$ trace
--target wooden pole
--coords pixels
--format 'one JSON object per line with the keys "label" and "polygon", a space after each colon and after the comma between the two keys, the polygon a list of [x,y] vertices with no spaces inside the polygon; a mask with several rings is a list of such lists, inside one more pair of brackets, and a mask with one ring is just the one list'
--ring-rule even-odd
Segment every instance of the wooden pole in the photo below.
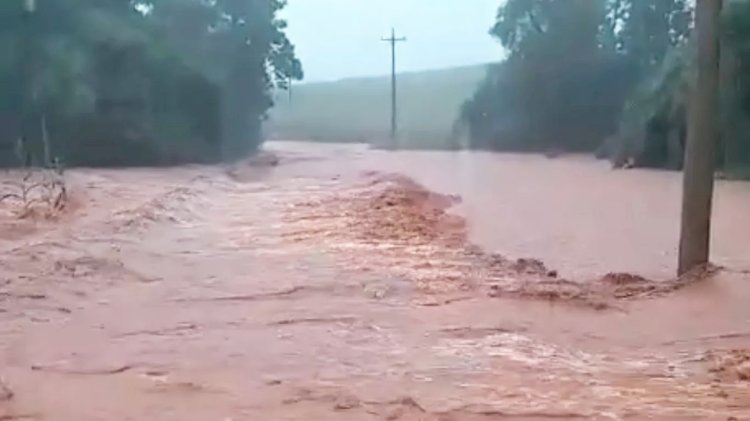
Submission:
{"label": "wooden pole", "polygon": [[398,130],[397,113],[397,88],[396,65],[396,44],[407,40],[403,37],[397,38],[395,34],[395,29],[392,28],[391,35],[389,38],[383,38],[382,41],[389,42],[391,47],[391,124],[390,137],[394,147],[397,136]]}
{"label": "wooden pole", "polygon": [[678,272],[681,275],[709,261],[712,205],[716,149],[719,136],[719,107],[720,19],[722,0],[696,0],[696,34],[698,45],[698,71],[697,80],[692,93],[690,104],[690,115],[685,160]]}

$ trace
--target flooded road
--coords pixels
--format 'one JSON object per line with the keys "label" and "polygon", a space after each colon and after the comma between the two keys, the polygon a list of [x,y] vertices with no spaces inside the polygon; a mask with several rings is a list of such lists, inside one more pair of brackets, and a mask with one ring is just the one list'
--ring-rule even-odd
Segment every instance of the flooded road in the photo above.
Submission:
{"label": "flooded road", "polygon": [[[473,240],[482,246],[511,256],[539,258],[568,276],[583,278],[595,277],[608,272],[629,272],[660,279],[670,278],[676,272],[681,196],[681,173],[642,169],[613,171],[608,161],[597,161],[588,156],[576,156],[552,159],[537,155],[467,152],[371,152],[363,159],[374,167],[409,175],[429,188],[442,192],[461,195],[464,203],[460,210],[467,216]],[[750,182],[719,181],[716,187],[712,258],[716,264],[750,271],[750,227],[747,216],[750,212]]]}
{"label": "flooded road", "polygon": [[480,421],[500,419],[745,419],[750,414],[750,333],[750,230],[750,183],[721,183],[718,188],[714,261],[728,268],[708,276],[672,280],[678,216],[679,175],[664,172],[614,171],[587,159],[460,153],[370,151],[363,147],[272,142],[282,162],[275,168],[186,167],[171,169],[78,170],[68,173],[72,202],[64,214],[51,221],[22,220],[0,212],[0,386],[0,419],[37,420],[401,420]]}

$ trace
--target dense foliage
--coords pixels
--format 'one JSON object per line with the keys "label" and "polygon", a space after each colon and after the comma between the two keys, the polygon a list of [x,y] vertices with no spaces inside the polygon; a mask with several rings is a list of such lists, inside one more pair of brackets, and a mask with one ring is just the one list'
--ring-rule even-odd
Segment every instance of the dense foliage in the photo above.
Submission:
{"label": "dense foliage", "polygon": [[[463,105],[459,119],[473,147],[530,151],[595,151],[599,156],[611,159],[616,165],[631,164],[679,169],[682,165],[689,107],[689,93],[695,66],[695,50],[690,39],[693,17],[692,2],[685,0],[509,0],[500,8],[491,34],[510,52],[508,59],[492,67],[473,97]],[[750,160],[750,66],[750,0],[727,0],[725,8],[721,71],[722,87],[722,121],[717,164],[729,170],[747,172]]]}
{"label": "dense foliage", "polygon": [[685,43],[691,26],[691,11],[686,0],[508,0],[499,10],[496,22],[490,32],[510,53],[506,61],[494,67],[476,93],[463,107],[461,116],[474,146],[501,149],[524,150],[557,150],[590,151],[596,149],[603,140],[617,131],[626,104],[641,82],[658,70],[671,50]]}
{"label": "dense foliage", "polygon": [[270,90],[285,87],[289,80],[302,78],[302,68],[284,31],[287,23],[276,16],[285,5],[285,0],[3,0],[0,5],[0,88],[0,163],[10,166],[24,160],[40,164],[59,158],[69,165],[157,165],[186,162],[205,162],[237,158],[252,152],[261,141],[261,123],[272,104]]}
{"label": "dense foliage", "polygon": [[724,42],[721,71],[722,83],[722,148],[720,158],[726,169],[735,171],[744,177],[750,176],[750,136],[750,3],[746,0],[736,0],[728,4],[726,8]]}
{"label": "dense foliage", "polygon": [[[618,131],[605,145],[606,154],[619,163],[628,156],[638,165],[673,168],[678,170],[682,165],[684,144],[689,119],[690,99],[690,87],[693,80],[697,63],[694,58],[696,53],[692,41],[686,41],[672,47],[658,65],[643,75],[625,105]],[[750,69],[747,65],[750,55],[747,45],[750,40],[750,3],[746,0],[730,0],[725,2],[720,72],[721,86],[721,135],[717,145],[717,166],[737,176],[747,177],[750,163],[750,139],[747,134],[750,127],[750,109],[747,105],[750,97],[747,87],[750,82]]]}

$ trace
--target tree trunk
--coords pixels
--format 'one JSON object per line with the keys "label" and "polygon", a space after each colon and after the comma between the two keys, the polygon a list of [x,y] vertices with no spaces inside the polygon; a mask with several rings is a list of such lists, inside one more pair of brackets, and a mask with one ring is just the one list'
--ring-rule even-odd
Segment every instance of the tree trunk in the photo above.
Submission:
{"label": "tree trunk", "polygon": [[680,275],[708,262],[710,241],[712,198],[713,194],[716,146],[718,138],[719,106],[720,17],[722,0],[696,0],[696,33],[698,45],[698,76],[692,95],[687,143],[685,159],[679,263],[678,270]]}

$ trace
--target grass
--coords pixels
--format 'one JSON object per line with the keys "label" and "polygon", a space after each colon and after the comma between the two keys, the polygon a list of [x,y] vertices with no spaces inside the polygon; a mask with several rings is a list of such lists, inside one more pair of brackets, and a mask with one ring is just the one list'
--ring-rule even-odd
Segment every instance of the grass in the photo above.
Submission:
{"label": "grass", "polygon": [[[389,137],[390,123],[390,76],[348,79],[333,82],[307,83],[294,86],[291,104],[287,92],[279,92],[275,98],[276,106],[272,111],[265,130],[272,139],[381,143]],[[470,97],[485,74],[486,64],[464,67],[399,74],[398,82],[399,145],[406,148],[433,149],[452,147],[451,134],[461,104]]]}

